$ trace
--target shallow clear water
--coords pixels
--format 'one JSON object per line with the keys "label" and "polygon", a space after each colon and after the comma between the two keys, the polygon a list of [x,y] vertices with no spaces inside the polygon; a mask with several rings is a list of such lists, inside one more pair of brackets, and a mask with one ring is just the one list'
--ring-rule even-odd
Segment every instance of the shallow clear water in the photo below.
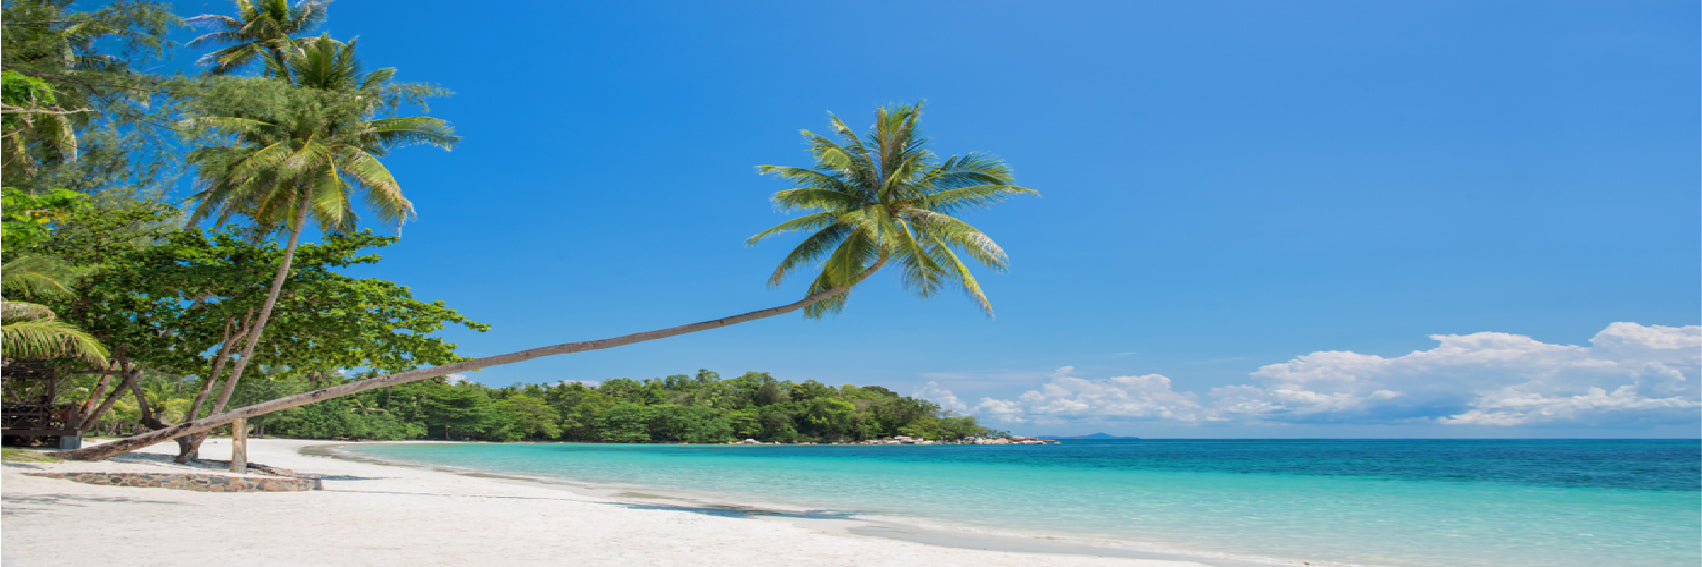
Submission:
{"label": "shallow clear water", "polygon": [[437,444],[348,446],[356,454],[389,460],[552,477],[711,498],[722,502],[774,504],[904,518],[997,531],[1041,532],[1156,545],[1193,552],[1401,567],[1456,566],[1702,565],[1702,440],[1310,440],[1185,441],[1095,440],[1040,446],[771,446],[555,444]]}

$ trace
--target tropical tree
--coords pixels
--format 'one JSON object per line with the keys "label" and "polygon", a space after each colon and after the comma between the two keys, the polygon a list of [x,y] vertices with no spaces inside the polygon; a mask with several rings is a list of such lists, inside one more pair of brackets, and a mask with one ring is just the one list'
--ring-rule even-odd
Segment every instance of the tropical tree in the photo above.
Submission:
{"label": "tropical tree", "polygon": [[299,40],[293,35],[305,33],[324,21],[326,14],[326,1],[302,0],[292,6],[285,0],[234,0],[237,16],[208,14],[190,18],[188,22],[218,30],[198,37],[188,44],[193,47],[211,43],[231,44],[227,47],[204,55],[198,63],[209,67],[208,74],[227,75],[257,59],[265,58],[266,75],[284,78],[289,68],[286,54],[300,49]]}
{"label": "tropical tree", "polygon": [[[547,356],[610,348],[722,327],[804,309],[811,318],[843,308],[846,293],[894,258],[903,268],[904,284],[921,295],[930,294],[946,281],[962,285],[984,309],[991,311],[984,295],[951,249],[958,248],[977,260],[999,269],[1005,267],[1005,254],[983,233],[948,215],[961,208],[994,205],[1010,195],[1036,192],[1010,184],[1011,172],[1001,161],[978,153],[938,161],[926,148],[927,140],[918,135],[919,106],[901,106],[879,110],[874,130],[865,137],[856,136],[835,117],[832,122],[844,144],[807,132],[817,163],[812,169],[763,166],[759,171],[779,173],[800,185],[774,195],[783,208],[821,210],[756,234],[752,242],[786,230],[817,230],[782,261],[770,283],[805,264],[821,260],[821,271],[804,298],[785,305],[701,322],[604,339],[567,343],[379,376],[264,402],[94,447],[58,452],[63,458],[102,459],[173,438],[204,432],[232,421],[365,391]],[[626,425],[633,412],[605,414],[592,428]]]}
{"label": "tropical tree", "polygon": [[70,0],[8,0],[0,10],[0,67],[4,67],[0,120],[4,125],[4,143],[0,147],[0,176],[8,186],[36,193],[62,187],[88,193],[132,183],[161,172],[182,160],[159,143],[145,143],[164,134],[155,126],[177,109],[176,98],[187,96],[191,81],[141,71],[156,64],[172,44],[166,35],[183,21],[171,13],[169,4],[144,1],[111,2],[85,13],[69,9]]}
{"label": "tropical tree", "polygon": [[311,216],[325,231],[344,232],[354,229],[357,220],[351,201],[352,193],[363,192],[367,206],[382,220],[399,225],[414,211],[394,177],[378,160],[392,147],[420,142],[448,149],[458,141],[447,122],[429,117],[373,117],[387,106],[394,109],[395,91],[388,83],[395,70],[387,68],[364,74],[354,52],[355,42],[343,43],[324,37],[302,43],[302,50],[286,53],[285,61],[296,84],[291,85],[275,80],[258,80],[274,88],[257,100],[254,86],[209,93],[207,113],[189,122],[229,136],[229,144],[207,146],[191,152],[188,160],[198,168],[200,189],[190,225],[214,216],[220,224],[236,214],[251,217],[259,234],[282,228],[288,231],[288,241],[271,286],[219,398],[212,406],[213,413],[222,410],[252,357],[283,289],[300,239]]}
{"label": "tropical tree", "polygon": [[[817,211],[751,236],[750,245],[780,232],[814,230],[781,262],[768,282],[777,286],[787,274],[826,256],[820,271],[808,290],[811,294],[847,287],[889,260],[898,259],[905,286],[922,297],[930,296],[944,283],[956,283],[991,316],[991,305],[970,271],[953,249],[962,251],[977,261],[1000,271],[1006,268],[1006,254],[994,241],[974,227],[949,215],[964,208],[989,206],[1017,194],[1038,194],[1032,189],[1012,185],[1012,171],[1000,160],[977,152],[940,161],[927,149],[927,139],[916,135],[921,105],[884,108],[877,112],[875,129],[864,140],[835,116],[832,125],[841,142],[805,130],[817,162],[813,168],[762,166],[758,170],[791,179],[798,187],[776,193],[772,200],[785,210]],[[806,316],[815,317],[842,309],[848,294],[842,293],[806,307]]]}

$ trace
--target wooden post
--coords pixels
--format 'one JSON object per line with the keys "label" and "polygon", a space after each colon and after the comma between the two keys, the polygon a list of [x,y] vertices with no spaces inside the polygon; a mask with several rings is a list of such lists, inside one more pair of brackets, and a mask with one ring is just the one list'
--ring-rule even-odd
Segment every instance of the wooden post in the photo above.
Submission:
{"label": "wooden post", "polygon": [[232,423],[231,441],[232,445],[232,456],[230,462],[230,472],[240,474],[245,473],[247,464],[246,454],[247,427],[245,418],[237,418]]}

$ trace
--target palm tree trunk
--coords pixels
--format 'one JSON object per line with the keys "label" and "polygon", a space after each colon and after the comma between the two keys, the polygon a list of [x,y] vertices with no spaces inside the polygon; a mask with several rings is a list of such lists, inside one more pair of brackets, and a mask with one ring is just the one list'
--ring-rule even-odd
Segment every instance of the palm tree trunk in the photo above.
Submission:
{"label": "palm tree trunk", "polygon": [[301,234],[304,230],[311,194],[304,188],[298,201],[296,215],[291,234],[273,283],[244,345],[243,349],[210,412],[215,414],[224,408],[232,394],[246,367],[251,360],[253,352],[258,344],[288,275]]}
{"label": "palm tree trunk", "polygon": [[537,348],[371,378],[276,399],[183,423],[161,430],[148,432],[120,440],[84,448],[53,452],[56,457],[78,460],[102,460],[174,438],[205,432],[240,418],[248,418],[361,392],[429,379],[438,376],[521,362],[541,357],[612,348],[722,327],[788,313],[844,293],[880,269],[888,260],[884,256],[845,285],[809,296],[796,302],[776,307],[664,329],[641,332],[612,338],[575,342]]}

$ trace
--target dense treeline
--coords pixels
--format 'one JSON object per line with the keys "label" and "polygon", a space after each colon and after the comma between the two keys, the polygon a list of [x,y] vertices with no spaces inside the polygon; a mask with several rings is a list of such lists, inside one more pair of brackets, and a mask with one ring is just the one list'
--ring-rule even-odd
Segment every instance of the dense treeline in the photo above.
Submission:
{"label": "dense treeline", "polygon": [[[309,438],[390,440],[427,439],[506,441],[671,442],[708,443],[748,439],[783,442],[855,441],[904,435],[921,438],[951,440],[971,436],[1001,435],[979,425],[973,417],[951,415],[929,401],[906,397],[882,387],[845,385],[835,389],[812,379],[797,383],[754,371],[728,380],[711,371],[701,370],[694,375],[681,374],[649,380],[614,379],[594,386],[566,381],[551,385],[529,384],[492,388],[468,381],[430,380],[365,392],[292,409],[253,420],[258,434]],[[292,373],[246,384],[238,393],[236,403],[274,398],[324,386],[342,378]],[[171,420],[184,411],[195,388],[194,381],[156,375],[144,380],[155,393],[153,412]],[[109,434],[134,421],[139,408],[129,404],[116,409],[111,420],[96,427]]]}

